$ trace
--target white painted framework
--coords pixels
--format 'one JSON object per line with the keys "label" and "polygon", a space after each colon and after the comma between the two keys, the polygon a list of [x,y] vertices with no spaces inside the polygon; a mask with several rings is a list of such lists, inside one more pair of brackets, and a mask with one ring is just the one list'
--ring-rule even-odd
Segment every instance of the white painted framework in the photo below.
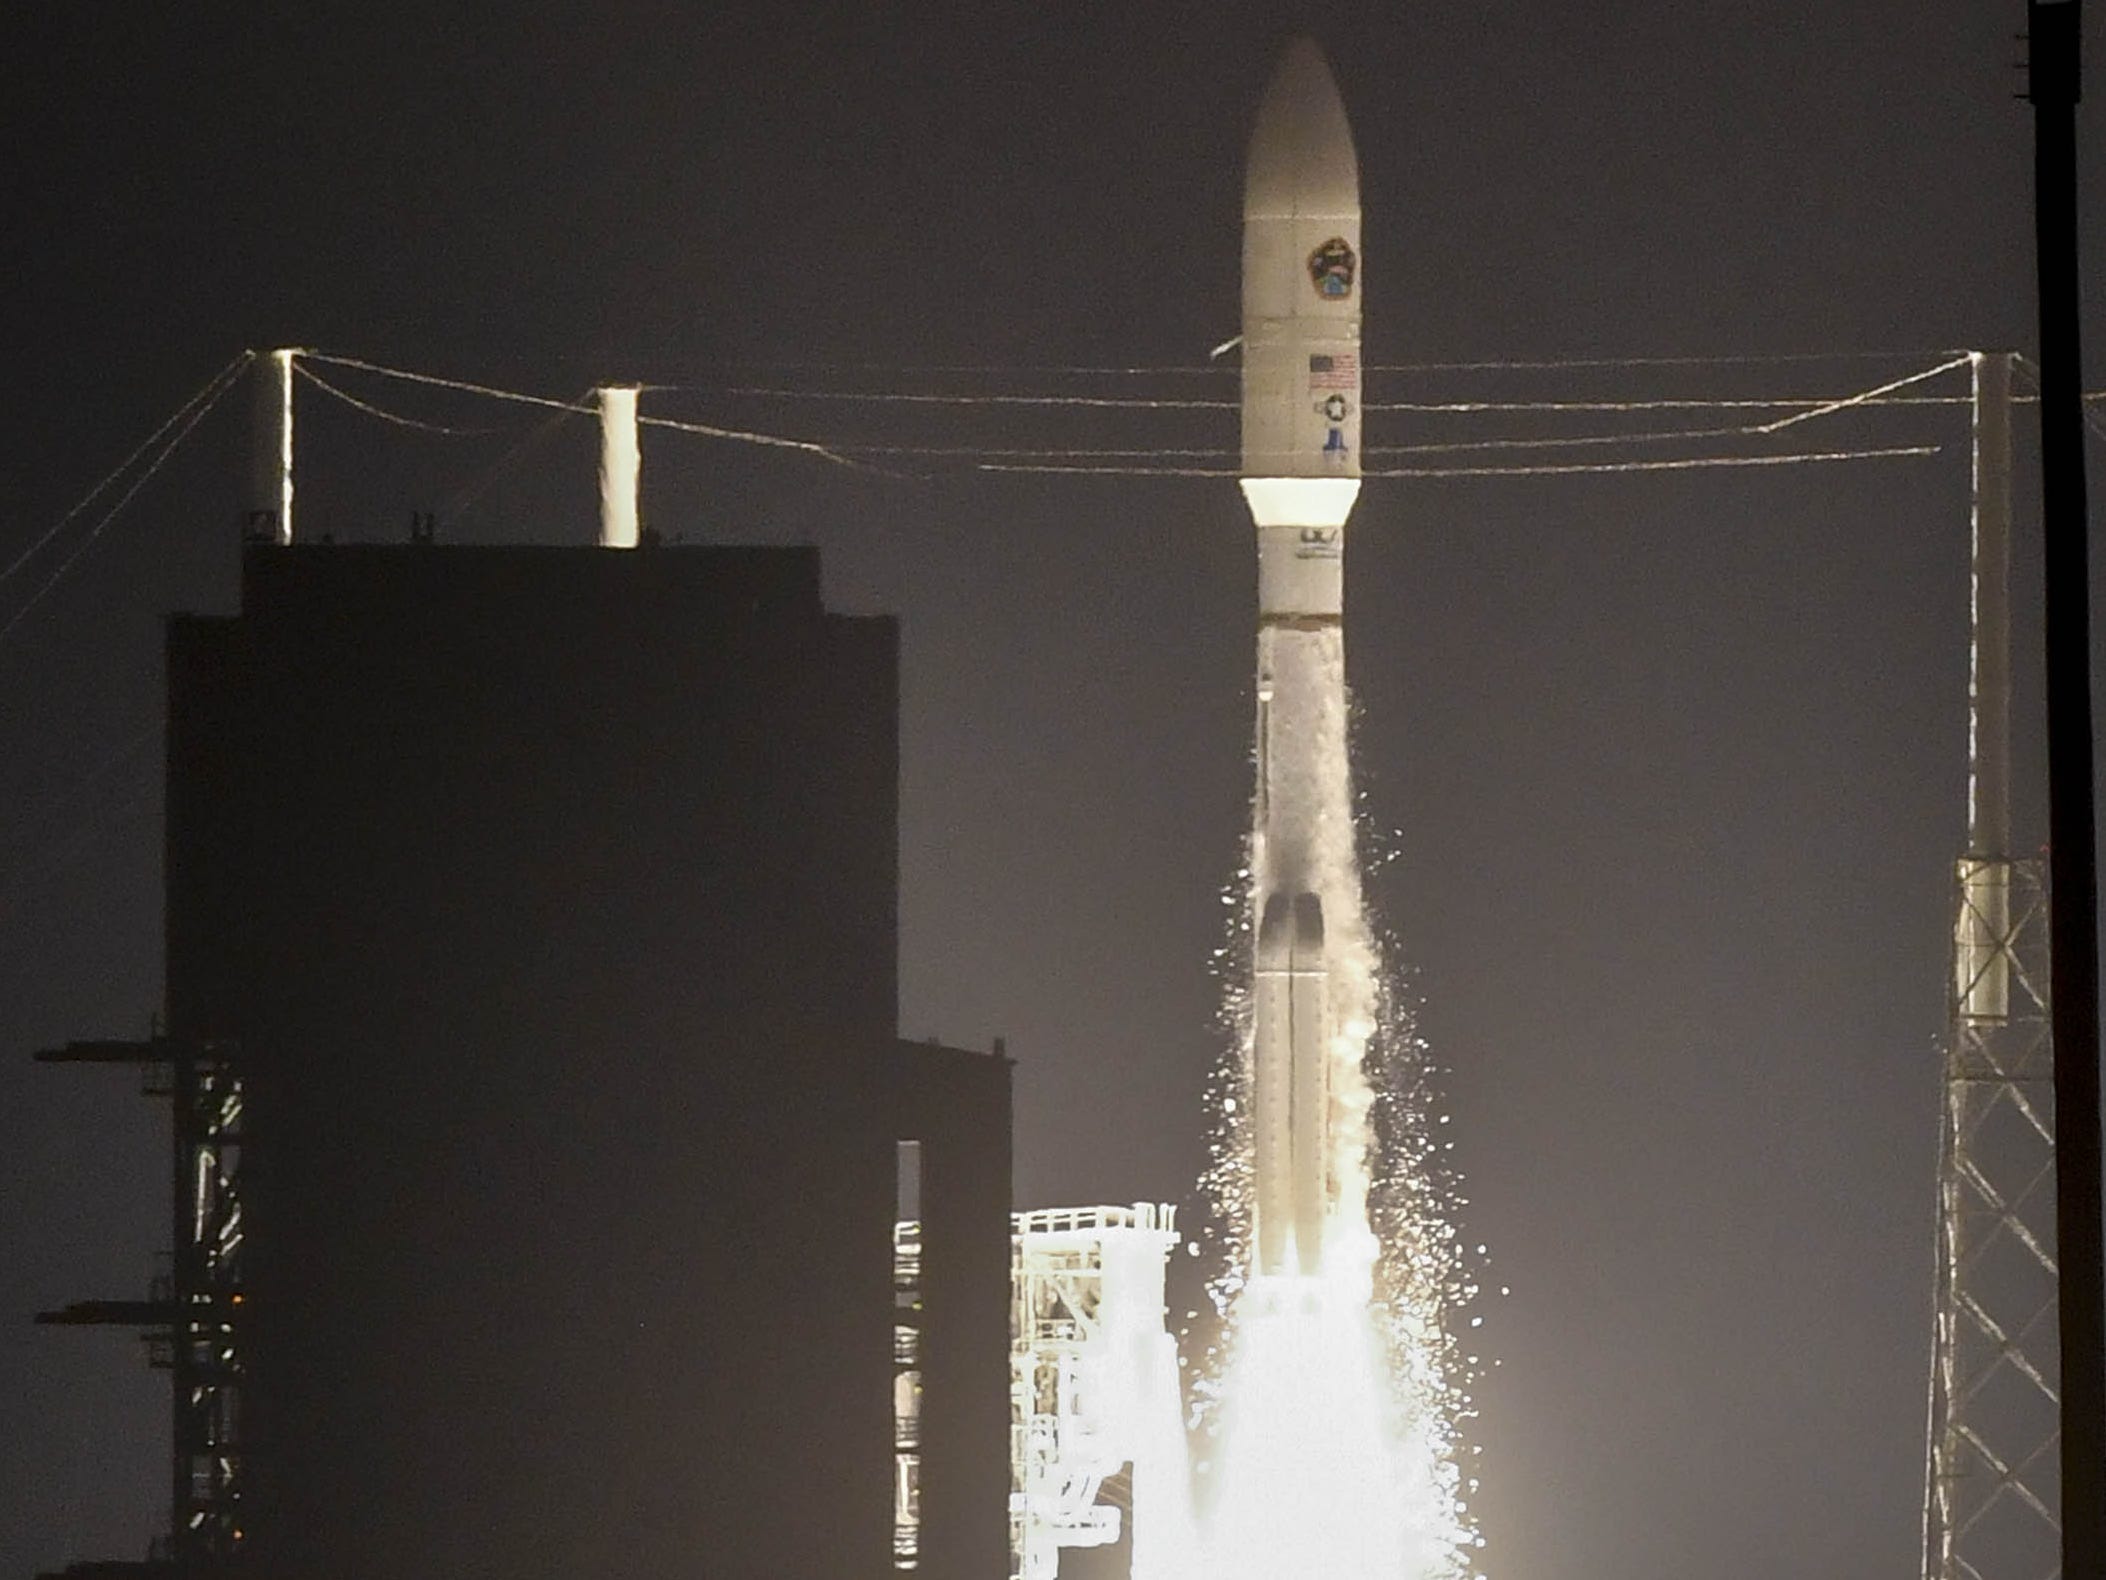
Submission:
{"label": "white painted framework", "polygon": [[1928,1407],[1923,1580],[2053,1580],[2060,1572],[2059,1351],[2055,1208],[2055,1145],[2047,908],[2043,863],[2010,859],[2010,655],[2011,353],[1972,353],[1974,388],[1968,851],[1956,865],[1950,1014],[1941,1108],[1932,1374]]}
{"label": "white painted framework", "polygon": [[[1012,1215],[1010,1580],[1055,1580],[1061,1548],[1107,1546],[1132,1529],[1133,1580],[1168,1580],[1175,1555],[1189,1550],[1189,1489],[1175,1343],[1165,1327],[1165,1262],[1179,1241],[1173,1205],[1143,1204],[1035,1210]],[[893,1235],[893,1567],[904,1572],[920,1568],[920,1517],[923,1273],[921,1223],[901,1218]]]}
{"label": "white painted framework", "polygon": [[893,1563],[896,1570],[915,1570],[920,1559],[920,1497],[921,1445],[920,1410],[923,1388],[920,1366],[923,1301],[921,1223],[916,1219],[895,1222],[893,1246],[894,1325],[893,1332]]}
{"label": "white painted framework", "polygon": [[[1974,977],[1958,984],[1941,1106],[1934,1356],[1930,1403],[1924,1571],[1927,1580],[2051,1580],[2060,1573],[2058,1288],[2054,1228],[2055,1157],[2045,889],[2041,864],[1970,858],[1959,863],[1956,957],[1978,965]],[[1993,973],[2006,1003],[2002,1014],[1976,1013],[1969,990]],[[1978,903],[1985,888],[1997,891],[1999,919]]]}
{"label": "white painted framework", "polygon": [[1054,1580],[1062,1548],[1108,1546],[1130,1527],[1133,1580],[1157,1580],[1187,1547],[1191,1520],[1175,1343],[1164,1324],[1165,1261],[1179,1241],[1173,1205],[1143,1204],[1036,1210],[1014,1215],[1012,1243],[1011,1580]]}

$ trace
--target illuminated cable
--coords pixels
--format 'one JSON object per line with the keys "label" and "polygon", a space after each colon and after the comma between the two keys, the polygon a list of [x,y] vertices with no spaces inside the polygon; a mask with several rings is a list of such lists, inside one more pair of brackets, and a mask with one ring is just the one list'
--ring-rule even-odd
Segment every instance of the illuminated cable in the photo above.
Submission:
{"label": "illuminated cable", "polygon": [[1125,409],[1189,409],[1236,410],[1240,402],[1223,399],[1128,397],[997,393],[993,394],[886,391],[834,391],[772,386],[722,386],[702,392],[726,397],[916,405],[1031,406]]}
{"label": "illuminated cable", "polygon": [[1645,443],[1673,442],[1678,440],[1744,437],[1756,431],[1748,426],[1709,427],[1649,430],[1617,434],[1598,434],[1535,438],[1501,438],[1481,440],[1430,442],[1382,446],[1363,446],[1363,455],[1429,454],[1524,449],[1558,449]]}
{"label": "illuminated cable", "polygon": [[1616,435],[1595,435],[1560,438],[1505,439],[1369,448],[1363,453],[1412,453],[1512,448],[1566,448],[1624,443],[1673,441],[1679,439],[1765,436],[1802,421],[1867,404],[1883,404],[1895,390],[1951,370],[1969,360],[1963,353],[1957,360],[1850,397],[1841,398],[1774,422],[1710,428],[1667,429]]}
{"label": "illuminated cable", "polygon": [[[309,352],[304,355],[322,363],[353,368],[391,378],[552,409],[568,411],[592,411],[590,406],[468,381],[400,369],[340,355]],[[860,467],[858,463],[814,442],[755,431],[653,417],[639,417],[641,423],[715,438],[808,453],[844,467]]]}
{"label": "illuminated cable", "polygon": [[1546,371],[1670,367],[1754,366],[1817,363],[1851,360],[1904,361],[1927,355],[1964,357],[1965,353],[1949,350],[1906,352],[1857,351],[1673,356],[1632,356],[1528,360],[1492,359],[1367,365],[1364,371],[1409,373],[1459,371]]}
{"label": "illuminated cable", "polygon": [[216,405],[250,358],[246,353],[223,371],[207,399],[196,407],[141,473],[98,520],[85,537],[5,624],[0,624],[0,640],[4,640],[43,600],[81,557],[90,549],[125,506],[161,468],[189,434]]}
{"label": "illuminated cable", "polygon": [[252,349],[239,354],[186,400],[97,484],[0,572],[0,585],[4,583],[126,472],[200,401],[215,397],[222,383],[241,372],[257,355]]}
{"label": "illuminated cable", "polygon": [[550,398],[473,382],[395,368],[346,356],[310,351],[303,354],[308,360],[365,371],[386,377],[512,402],[565,411],[589,410],[581,403]]}
{"label": "illuminated cable", "polygon": [[1815,408],[1838,409],[1843,402],[1851,406],[1957,406],[1969,404],[1968,396],[1860,396],[1845,397],[1840,404],[1836,397],[1688,398],[1510,401],[1381,401],[1364,403],[1362,410],[1444,414],[1575,412],[1580,413],[1733,410],[1775,411],[1800,408],[1808,415],[1816,415]]}
{"label": "illuminated cable", "polygon": [[971,470],[984,473],[1008,473],[1095,476],[1221,478],[1237,478],[1242,474],[1235,468],[1108,466],[990,462],[976,465]]}
{"label": "illuminated cable", "polygon": [[[1363,446],[1362,455],[1402,455],[1538,449],[1562,449],[1752,436],[1762,431],[1754,424],[1543,437],[1516,437]],[[906,455],[939,458],[1017,459],[1153,459],[1184,460],[1235,456],[1239,452],[1229,447],[1018,447],[877,445],[841,443],[835,447],[856,454]]]}
{"label": "illuminated cable", "polygon": [[[1966,363],[1964,353],[1928,370],[1852,395],[1542,400],[1367,401],[1364,411],[1470,415],[1494,413],[1629,413],[1657,411],[1789,412],[1786,420],[1748,430],[1762,433],[1833,412],[1864,406],[1965,405],[1969,396],[1904,396],[1895,392]],[[1234,411],[1241,402],[1224,398],[1116,396],[1048,393],[813,389],[780,384],[708,386],[685,384],[648,384],[645,389],[697,393],[712,397],[880,405],[1072,408],[1121,410]],[[1848,352],[1681,358],[1600,358],[1534,362],[1496,361],[1378,365],[1369,371],[1431,371],[1474,368],[1547,369],[1570,367],[1749,365],[1895,356],[1901,353]],[[916,453],[913,447],[834,445],[689,420],[644,415],[640,423],[721,438],[800,449],[846,465],[854,464],[839,452]],[[487,385],[381,366],[352,358],[309,353],[310,358],[459,391],[565,410],[591,408]],[[1049,367],[1034,369],[932,365],[916,368],[885,367],[877,364],[806,365],[817,371],[855,370],[906,373],[1037,371],[1054,374],[1204,372],[1207,368]]]}
{"label": "illuminated cable", "polygon": [[[1951,349],[1931,350],[1857,350],[1818,352],[1649,356],[1608,356],[1543,359],[1501,358],[1364,364],[1367,373],[1415,373],[1461,371],[1547,371],[1643,368],[1751,366],[1833,363],[1847,361],[1911,361],[1926,356],[1946,357],[1961,354]],[[895,364],[875,362],[738,362],[731,365],[758,372],[794,374],[875,374],[901,376],[991,376],[1100,377],[1223,376],[1237,371],[1232,363],[1214,360],[1196,364]],[[1209,357],[1218,358],[1241,344],[1240,334],[1211,349]],[[698,389],[703,386],[670,384],[645,387],[669,390]]]}
{"label": "illuminated cable", "polygon": [[1890,458],[1934,456],[1942,452],[1941,445],[1921,445],[1834,451],[1818,451],[1732,457],[1704,457],[1589,463],[1549,463],[1510,467],[1410,468],[1372,470],[1363,474],[1368,477],[1539,476],[1773,466]]}
{"label": "illuminated cable", "polygon": [[555,411],[531,429],[474,481],[455,493],[447,502],[446,516],[455,523],[462,519],[499,479],[521,460],[587,407],[584,402],[591,393],[589,389],[579,396],[572,409]]}
{"label": "illuminated cable", "polygon": [[1766,434],[1839,411],[1874,402],[1899,390],[1925,381],[1969,364],[1969,354],[1963,353],[1926,370],[1894,380],[1858,394],[1779,419],[1756,430]]}
{"label": "illuminated cable", "polygon": [[[1670,398],[1623,400],[1549,400],[1367,401],[1363,411],[1470,414],[1513,412],[1613,412],[1735,410],[1774,411],[1805,408],[1805,415],[1822,415],[1826,410],[1863,405],[1965,405],[1967,397],[1884,397],[1866,393],[1844,397],[1818,396],[1750,398]],[[1137,410],[1241,410],[1239,400],[1186,397],[1160,398],[1046,394],[807,390],[781,386],[726,386],[708,392],[724,397],[872,404],[999,407],[1008,406]]]}
{"label": "illuminated cable", "polygon": [[504,431],[499,429],[458,427],[410,417],[390,411],[345,391],[304,365],[304,358],[295,358],[293,362],[294,371],[301,377],[334,398],[368,415],[397,426],[449,436],[485,435]]}
{"label": "illuminated cable", "polygon": [[840,466],[867,471],[880,471],[818,442],[771,435],[747,430],[728,428],[696,421],[639,414],[637,420],[640,425],[708,437],[797,450],[812,454]]}
{"label": "illuminated cable", "polygon": [[[818,363],[752,361],[727,363],[727,367],[753,373],[792,375],[878,375],[904,377],[945,376],[1145,377],[1230,374],[1235,371],[1233,364],[1164,364],[1142,365],[1084,364],[902,364],[870,362]],[[644,385],[646,389],[673,391],[709,391],[720,386],[680,383]]]}
{"label": "illuminated cable", "polygon": [[[1537,476],[1641,472],[1783,465],[1937,455],[1942,446],[1924,445],[1748,456],[1719,456],[1603,462],[1544,463],[1518,466],[1409,468],[1370,469],[1362,474],[1366,477]],[[984,463],[972,470],[993,473],[1037,473],[1062,475],[1233,478],[1243,474],[1232,468],[1090,466]]]}
{"label": "illuminated cable", "polygon": [[1170,458],[1181,459],[1231,456],[1239,452],[1227,447],[1048,447],[933,446],[845,443],[834,446],[848,453],[963,459],[1075,459],[1086,458],[1125,459]]}

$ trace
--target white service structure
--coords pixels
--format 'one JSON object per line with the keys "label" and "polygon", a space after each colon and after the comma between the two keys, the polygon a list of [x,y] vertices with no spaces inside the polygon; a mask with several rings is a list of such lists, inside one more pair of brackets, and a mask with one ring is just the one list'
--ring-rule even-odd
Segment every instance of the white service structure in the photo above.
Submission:
{"label": "white service structure", "polygon": [[[1012,1568],[1014,1580],[1055,1580],[1061,1548],[1107,1546],[1120,1538],[1123,1510],[1130,1531],[1133,1580],[1171,1580],[1182,1573],[1193,1544],[1189,1476],[1175,1341],[1165,1327],[1165,1262],[1178,1242],[1173,1205],[1144,1204],[1037,1210],[1014,1215],[1012,1244]],[[1122,1472],[1128,1479],[1123,1500],[1116,1490]]]}

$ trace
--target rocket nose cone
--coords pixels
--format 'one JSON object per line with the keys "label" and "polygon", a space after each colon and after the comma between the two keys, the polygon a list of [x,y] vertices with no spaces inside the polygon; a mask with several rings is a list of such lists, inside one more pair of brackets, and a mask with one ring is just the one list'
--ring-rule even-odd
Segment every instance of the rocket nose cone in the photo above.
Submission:
{"label": "rocket nose cone", "polygon": [[1314,41],[1303,37],[1289,45],[1267,88],[1254,129],[1247,166],[1245,215],[1356,211],[1359,205],[1357,160],[1345,109],[1323,51]]}

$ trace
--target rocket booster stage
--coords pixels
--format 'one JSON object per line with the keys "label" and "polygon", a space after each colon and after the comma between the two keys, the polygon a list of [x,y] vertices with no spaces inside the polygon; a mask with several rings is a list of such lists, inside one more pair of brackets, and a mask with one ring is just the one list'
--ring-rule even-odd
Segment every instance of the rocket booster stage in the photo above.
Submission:
{"label": "rocket booster stage", "polygon": [[1361,485],[1361,221],[1357,161],[1344,108],[1321,49],[1305,39],[1289,47],[1262,102],[1248,158],[1243,243],[1242,489],[1258,529],[1259,609],[1253,871],[1255,959],[1252,1071],[1254,1272],[1316,1275],[1337,1196],[1331,1065],[1335,1037],[1332,935],[1347,915],[1358,921],[1359,895],[1353,862],[1342,656],[1342,561],[1345,524]]}

